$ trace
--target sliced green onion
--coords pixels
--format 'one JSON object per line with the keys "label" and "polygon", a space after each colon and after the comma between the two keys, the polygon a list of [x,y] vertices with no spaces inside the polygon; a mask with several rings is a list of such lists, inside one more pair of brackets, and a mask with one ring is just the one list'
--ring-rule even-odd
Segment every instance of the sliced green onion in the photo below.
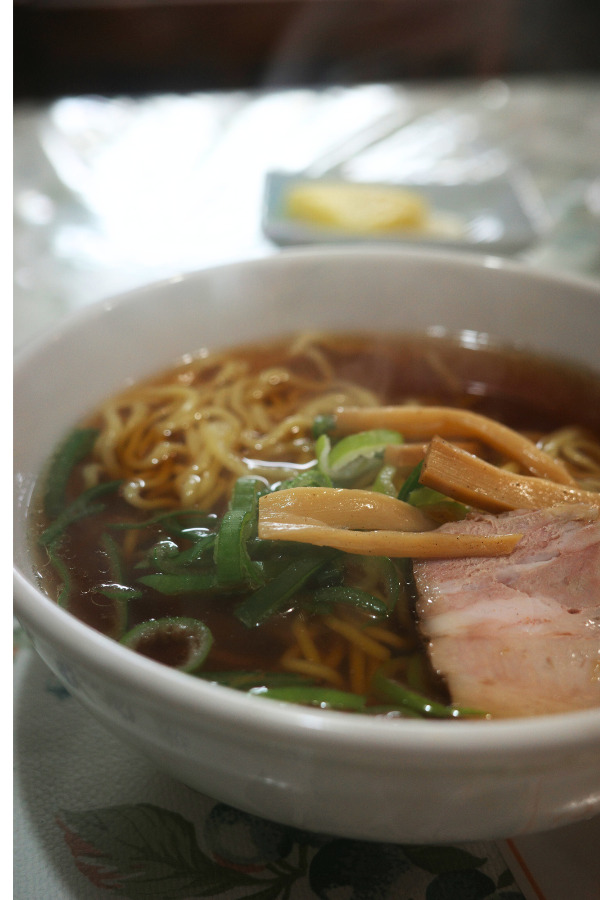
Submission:
{"label": "sliced green onion", "polygon": [[375,429],[346,436],[332,446],[331,438],[326,434],[322,434],[316,441],[315,450],[320,470],[330,477],[334,483],[345,485],[353,483],[373,472],[374,466],[378,467],[386,445],[403,443],[403,437],[397,432],[385,429]]}
{"label": "sliced green onion", "polygon": [[230,505],[221,522],[215,545],[214,553],[217,581],[221,586],[228,587],[247,585],[255,588],[263,582],[261,565],[250,558],[247,545],[248,541],[256,535],[258,516],[258,498],[269,489],[265,482],[254,478],[239,478],[235,484]]}
{"label": "sliced green onion", "polygon": [[249,693],[266,698],[298,704],[328,709],[362,712],[366,705],[366,697],[335,689],[312,686],[290,686],[292,687],[262,688],[251,689]]}
{"label": "sliced green onion", "polygon": [[119,548],[117,543],[109,532],[105,532],[101,535],[100,542],[102,548],[105,552],[107,558],[109,569],[109,573],[112,581],[120,584],[124,581],[123,574],[123,564]]}
{"label": "sliced green onion", "polygon": [[411,471],[402,485],[398,493],[398,499],[407,502],[411,492],[417,488],[420,484],[419,480],[423,466],[424,461],[422,459]]}
{"label": "sliced green onion", "polygon": [[159,572],[174,574],[185,574],[195,563],[208,561],[212,562],[212,554],[216,540],[216,534],[209,533],[203,535],[184,551],[180,551],[178,545],[170,540],[159,541],[152,550],[150,559],[153,566]]}
{"label": "sliced green onion", "polygon": [[142,592],[134,587],[117,583],[101,584],[95,589],[98,593],[107,598],[116,601],[137,599],[142,596]]}
{"label": "sliced green onion", "polygon": [[255,477],[241,477],[235,482],[229,506],[231,510],[254,511],[257,506],[259,497],[264,494],[269,492],[270,488],[268,484],[264,479]]}
{"label": "sliced green onion", "polygon": [[297,475],[282,482],[278,485],[277,490],[301,487],[331,487],[332,483],[331,478],[321,470],[315,466],[314,468],[305,471]]}
{"label": "sliced green onion", "polygon": [[115,492],[121,484],[120,480],[108,482],[103,482],[88,489],[81,494],[68,506],[58,516],[40,536],[39,541],[42,545],[47,546],[59,538],[70,525],[83,518],[98,513],[104,509],[104,504],[94,502],[100,497],[108,493]]}
{"label": "sliced green onion", "polygon": [[176,664],[172,667],[184,672],[194,672],[202,666],[212,646],[213,638],[210,629],[200,620],[183,617],[165,617],[140,623],[125,634],[121,639],[121,643],[137,652],[163,663],[170,664],[174,651],[178,651]]}
{"label": "sliced green onion", "polygon": [[98,429],[77,429],[72,431],[54,454],[46,479],[46,486],[43,503],[45,514],[52,519],[57,517],[62,512],[66,505],[66,491],[68,482],[74,468],[91,450],[99,433]]}
{"label": "sliced green onion", "polygon": [[372,681],[372,689],[375,695],[383,702],[397,704],[401,711],[405,709],[418,714],[424,718],[445,718],[484,717],[485,713],[452,705],[447,705],[431,699],[403,685],[391,676],[395,661],[391,661],[391,665],[385,663],[375,671]]}
{"label": "sliced green onion", "polygon": [[337,551],[315,551],[290,562],[284,570],[241,602],[234,610],[236,617],[249,628],[258,626],[283,608],[299,590],[303,588],[309,580],[313,576],[336,555]]}
{"label": "sliced green onion", "polygon": [[213,569],[205,572],[173,573],[155,573],[140,577],[137,582],[153,589],[164,596],[176,596],[188,593],[214,593],[219,586]]}
{"label": "sliced green onion", "polygon": [[[177,536],[186,537],[193,539],[199,529],[203,533],[217,522],[217,515],[193,509],[176,511],[170,510],[159,513],[147,520],[111,523],[108,527],[117,530],[139,530],[156,525],[162,525],[166,531]],[[180,519],[184,520],[185,524],[180,523]]]}
{"label": "sliced green onion", "polygon": [[334,472],[344,468],[357,457],[370,456],[383,451],[389,444],[399,444],[403,443],[402,435],[397,432],[386,429],[375,429],[346,436],[336,443],[329,453],[329,467]]}
{"label": "sliced green onion", "polygon": [[315,441],[323,434],[332,433],[335,429],[336,423],[336,419],[335,415],[328,414],[324,414],[315,417],[312,428],[312,436]]}
{"label": "sliced green onion", "polygon": [[[314,578],[314,582],[315,590],[322,588],[336,587],[343,584],[345,572],[344,561],[346,554],[340,554],[331,560],[318,571]],[[303,545],[305,550],[307,545]]]}
{"label": "sliced green onion", "polygon": [[339,603],[351,605],[369,612],[378,617],[388,617],[388,608],[385,602],[364,590],[341,585],[317,589],[310,597],[311,604],[318,606],[323,604],[330,605]]}
{"label": "sliced green onion", "polygon": [[394,480],[397,473],[397,468],[392,465],[385,464],[380,469],[372,486],[372,490],[390,496],[396,497],[398,492]]}
{"label": "sliced green onion", "polygon": [[252,512],[244,512],[240,510],[230,510],[224,515],[215,546],[214,558],[216,567],[217,582],[224,587],[234,587],[248,584],[253,588],[262,582],[261,574],[262,570],[260,564],[250,558],[247,547],[247,543],[254,529],[256,515]]}
{"label": "sliced green onion", "polygon": [[346,554],[343,558],[346,571],[346,582],[364,590],[376,597],[380,597],[383,602],[388,614],[394,610],[398,602],[400,594],[400,580],[398,570],[392,560],[388,557],[374,557]]}
{"label": "sliced green onion", "polygon": [[425,509],[436,510],[440,513],[445,513],[444,517],[453,520],[459,520],[464,519],[467,514],[468,510],[467,506],[454,500],[446,495],[431,488],[420,485],[408,494],[408,503],[416,507]]}
{"label": "sliced green onion", "polygon": [[57,604],[64,609],[68,608],[71,594],[72,579],[70,570],[60,555],[59,551],[60,539],[58,539],[46,545],[46,551],[50,562],[61,582],[61,585],[57,599]]}
{"label": "sliced green onion", "polygon": [[117,584],[104,584],[95,588],[95,592],[111,601],[114,619],[111,627],[105,633],[116,640],[120,640],[123,635],[127,630],[129,618],[129,605],[131,601],[141,598],[143,595],[139,589],[125,585]]}

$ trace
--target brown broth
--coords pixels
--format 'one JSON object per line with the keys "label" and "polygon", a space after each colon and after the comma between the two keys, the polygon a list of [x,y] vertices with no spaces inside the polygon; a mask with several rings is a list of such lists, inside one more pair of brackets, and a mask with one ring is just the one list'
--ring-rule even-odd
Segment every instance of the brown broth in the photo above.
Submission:
{"label": "brown broth", "polygon": [[[600,375],[583,369],[516,350],[498,347],[482,339],[457,340],[444,337],[371,335],[339,337],[327,354],[338,376],[356,382],[376,392],[384,405],[408,400],[465,407],[497,419],[517,429],[532,434],[545,433],[566,425],[580,425],[600,438]],[[188,616],[200,619],[211,629],[214,639],[213,648],[204,668],[211,671],[239,669],[268,671],[276,669],[278,659],[290,641],[286,612],[250,632],[231,612],[240,597],[191,595],[166,597],[147,587],[141,598],[127,601],[127,628],[143,621],[164,616]],[[99,594],[96,585],[112,581],[108,557],[101,540],[109,525],[122,521],[133,522],[149,518],[114,495],[101,515],[84,518],[70,529],[61,547],[61,555],[73,574],[70,611],[89,626],[116,638],[122,625],[123,606]],[[238,348],[231,352],[248,361],[254,371],[286,361],[287,340]],[[125,583],[134,583],[137,576],[134,566],[147,549],[170,535],[162,525],[146,529],[125,572]],[[38,568],[43,590],[56,599],[60,583],[43,553],[39,553]],[[178,367],[153,379],[152,383],[182,379],[186,367]],[[81,489],[81,465],[69,481],[69,499],[74,499]],[[47,524],[39,508],[34,511],[34,536],[38,536]],[[169,664],[177,664],[161,646],[159,658]],[[393,621],[391,628],[400,634],[400,627]],[[307,375],[311,364],[303,363]]]}

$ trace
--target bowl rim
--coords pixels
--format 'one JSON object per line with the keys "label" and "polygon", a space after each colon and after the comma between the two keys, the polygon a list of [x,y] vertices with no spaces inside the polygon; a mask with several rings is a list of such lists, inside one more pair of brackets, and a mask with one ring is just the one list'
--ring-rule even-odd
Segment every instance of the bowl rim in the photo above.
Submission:
{"label": "bowl rim", "polygon": [[315,260],[380,259],[415,260],[453,266],[467,270],[492,270],[533,281],[556,285],[597,294],[600,301],[600,278],[580,273],[536,268],[523,261],[492,254],[447,250],[419,246],[411,247],[365,245],[360,247],[346,246],[314,246],[285,248],[271,255],[249,257],[195,269],[181,271],[170,276],[115,293],[72,310],[42,333],[29,339],[16,349],[13,366],[15,375],[28,358],[53,341],[84,325],[88,319],[92,320],[120,306],[167,289],[174,284],[199,280],[214,273],[259,267],[271,268]]}
{"label": "bowl rim", "polygon": [[[468,746],[469,754],[490,758],[499,752],[536,755],[568,748],[576,738],[578,746],[596,746],[600,740],[600,708],[532,717],[486,721],[455,721],[450,728],[447,722],[436,720],[390,720],[329,710],[312,709],[253,696],[175,671],[129,650],[87,626],[51,601],[15,563],[13,567],[14,605],[16,616],[24,625],[83,664],[88,665],[111,682],[134,688],[136,695],[150,701],[158,700],[191,714],[203,711],[216,726],[234,722],[247,733],[274,739],[293,739],[303,746],[346,749],[358,753],[377,748],[390,765],[398,754],[422,753],[422,764],[433,765],[439,755],[439,740],[443,738],[442,765],[447,766],[451,758],[459,765]],[[25,343],[14,356],[14,375],[43,348],[122,305],[166,289],[177,282],[192,282],[219,270],[285,266],[290,261],[309,261],[313,259],[345,260],[349,257],[412,259],[466,268],[495,269],[526,279],[597,293],[600,302],[600,281],[588,277],[530,268],[525,263],[500,257],[423,248],[375,247],[293,248],[271,256],[243,259],[176,275],[128,290],[77,309],[43,334]]]}

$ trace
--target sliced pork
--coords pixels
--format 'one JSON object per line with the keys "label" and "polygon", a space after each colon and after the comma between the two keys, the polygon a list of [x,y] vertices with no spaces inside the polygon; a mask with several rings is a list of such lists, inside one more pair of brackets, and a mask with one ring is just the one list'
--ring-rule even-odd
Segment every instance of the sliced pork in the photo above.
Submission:
{"label": "sliced pork", "polygon": [[416,561],[414,568],[418,596],[417,613],[434,668],[446,678],[453,703],[485,710],[494,716],[507,717],[551,713],[600,706],[600,510],[577,506],[559,506],[551,509],[516,511],[500,515],[482,514],[442,526],[444,531],[483,534],[523,533],[523,538],[508,557]]}

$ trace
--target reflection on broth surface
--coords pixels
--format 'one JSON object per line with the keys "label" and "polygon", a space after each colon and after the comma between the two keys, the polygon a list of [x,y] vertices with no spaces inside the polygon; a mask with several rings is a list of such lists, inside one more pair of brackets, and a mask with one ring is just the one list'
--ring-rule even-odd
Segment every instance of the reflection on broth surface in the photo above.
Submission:
{"label": "reflection on broth surface", "polygon": [[[530,508],[571,506],[592,511],[585,525],[597,530],[600,495],[600,376],[470,337],[465,342],[444,337],[300,334],[273,342],[193,355],[173,369],[109,399],[64,442],[51,463],[32,515],[41,581],[47,593],[89,625],[155,659],[212,680],[279,699],[389,716],[481,717],[487,710],[456,704],[444,673],[432,669],[410,560],[510,557],[522,534],[468,534],[474,512],[517,509],[511,490]],[[474,500],[444,472],[456,458],[466,468],[468,486],[485,479]],[[589,651],[591,666],[600,651],[596,628]]]}

